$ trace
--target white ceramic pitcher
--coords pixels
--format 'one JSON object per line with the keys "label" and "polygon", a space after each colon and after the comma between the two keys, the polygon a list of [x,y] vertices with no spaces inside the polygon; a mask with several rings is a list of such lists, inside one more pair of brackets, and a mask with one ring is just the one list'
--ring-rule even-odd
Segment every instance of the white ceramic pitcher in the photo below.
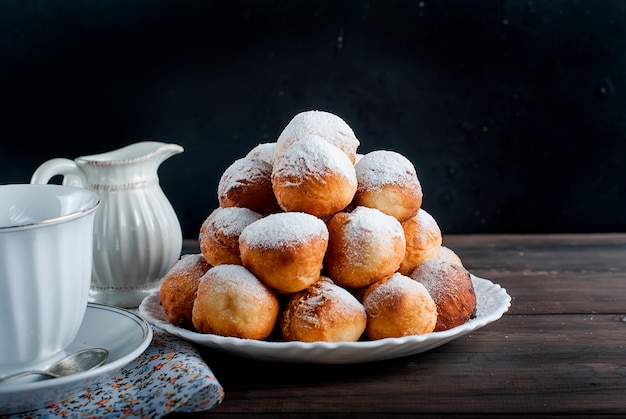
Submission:
{"label": "white ceramic pitcher", "polygon": [[63,175],[63,184],[91,189],[100,195],[100,204],[95,217],[93,252],[93,270],[88,301],[130,308],[137,307],[146,296],[159,288],[163,278],[180,256],[182,248],[182,231],[177,215],[160,187],[157,171],[161,163],[168,158],[183,151],[179,145],[153,141],[143,141],[106,153],[79,157],[74,160],[59,158],[48,160],[38,167],[31,178],[31,183],[48,183],[53,176]]}

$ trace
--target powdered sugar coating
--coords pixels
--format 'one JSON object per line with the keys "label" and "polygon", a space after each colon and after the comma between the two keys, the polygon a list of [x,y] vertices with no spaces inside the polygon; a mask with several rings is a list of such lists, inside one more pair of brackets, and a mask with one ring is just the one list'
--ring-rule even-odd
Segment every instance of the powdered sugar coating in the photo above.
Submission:
{"label": "powdered sugar coating", "polygon": [[444,260],[448,261],[448,262],[457,264],[461,266],[464,266],[461,258],[460,257],[456,252],[449,248],[445,246],[441,246],[440,250],[440,254],[439,257]]}
{"label": "powdered sugar coating", "polygon": [[330,112],[315,110],[310,110],[296,114],[283,130],[276,141],[277,145],[275,152],[275,158],[285,150],[292,144],[308,135],[317,135],[344,151],[349,157],[352,162],[354,162],[357,148],[360,144],[351,127],[340,117]]}
{"label": "powdered sugar coating", "polygon": [[260,143],[251,149],[245,157],[257,158],[265,161],[270,164],[273,164],[275,149],[276,151],[276,142],[271,142],[267,143]]}
{"label": "powdered sugar coating", "polygon": [[306,213],[298,212],[283,212],[269,215],[248,225],[242,232],[240,236],[240,243],[243,241],[249,246],[256,248],[266,248],[270,249],[277,248],[295,246],[301,243],[318,237],[328,241],[328,231],[323,221],[315,216]]}
{"label": "powdered sugar coating", "polygon": [[419,229],[416,229],[415,240],[416,246],[423,248],[433,243],[439,246],[442,242],[442,234],[438,224],[432,215],[422,208],[420,208],[415,218],[419,225]]}
{"label": "powdered sugar coating", "polygon": [[273,169],[273,178],[279,175],[281,179],[293,181],[296,186],[311,180],[324,183],[327,176],[338,174],[342,176],[352,185],[356,188],[357,182],[355,169],[348,157],[342,150],[317,135],[306,135],[299,141],[295,143],[282,153],[276,160]]}
{"label": "powdered sugar coating", "polygon": [[203,223],[200,229],[199,237],[199,243],[201,251],[209,262],[213,265],[218,265],[226,263],[233,264],[241,264],[239,245],[239,237],[244,228],[250,224],[262,218],[262,215],[247,208],[237,207],[217,207],[207,218]]}
{"label": "powdered sugar coating", "polygon": [[334,215],[328,222],[328,228],[330,237],[328,249],[325,255],[324,265],[329,275],[338,285],[352,289],[365,287],[397,271],[404,257],[406,249],[406,242],[402,226],[396,218],[385,214],[378,209],[360,206],[349,212],[341,212]]}
{"label": "powdered sugar coating", "polygon": [[249,157],[245,157],[235,160],[223,173],[218,184],[218,197],[226,195],[230,189],[245,186],[249,184],[258,182],[261,179],[268,178],[268,174],[271,174],[271,166],[266,162],[260,159]]}
{"label": "powdered sugar coating", "polygon": [[367,207],[359,206],[354,209],[350,214],[350,222],[345,225],[344,233],[348,241],[354,243],[360,243],[365,232],[384,232],[383,237],[387,237],[390,241],[396,238],[404,238],[404,232],[399,221],[393,217],[385,214],[379,210]]}
{"label": "powdered sugar coating", "polygon": [[[214,281],[212,290],[220,293],[232,292],[244,296],[252,298],[257,295],[261,298],[265,299],[265,295],[259,295],[259,290],[263,289],[267,289],[248,269],[240,265],[228,264],[224,264],[218,266],[212,267],[208,276]],[[262,300],[256,299],[257,303]]]}
{"label": "powdered sugar coating", "polygon": [[355,166],[356,174],[359,184],[359,190],[363,189],[366,190],[377,189],[387,185],[398,185],[402,187],[413,187],[418,180],[415,168],[411,161],[401,154],[394,151],[386,150],[377,150],[366,154],[360,158],[358,162]]}
{"label": "powdered sugar coating", "polygon": [[396,298],[399,292],[403,292],[403,290],[414,289],[418,292],[424,294],[429,295],[428,291],[424,285],[416,281],[406,280],[410,278],[399,273],[395,273],[388,279],[382,281],[373,288],[376,292],[367,292],[365,299],[368,308],[373,311],[388,304]]}
{"label": "powdered sugar coating", "polygon": [[204,222],[200,233],[210,234],[213,239],[220,240],[220,237],[215,233],[219,232],[228,237],[237,239],[245,227],[254,222],[262,218],[262,215],[247,208],[235,207],[220,208],[215,209]]}
{"label": "powdered sugar coating", "polygon": [[166,275],[169,276],[196,276],[199,278],[209,267],[203,255],[201,254],[183,254],[180,258],[170,269]]}
{"label": "powdered sugar coating", "polygon": [[273,193],[271,181],[272,165],[260,159],[251,157],[245,157],[236,160],[225,170],[220,178],[218,185],[217,192],[218,201],[221,207],[245,207],[264,215],[281,210]]}
{"label": "powdered sugar coating", "polygon": [[422,189],[413,164],[405,157],[399,153],[387,150],[378,150],[364,155],[355,166],[358,183],[358,187],[353,200],[353,204],[376,208],[387,214],[395,217],[402,222],[416,215],[422,203],[423,196]]}
{"label": "powdered sugar coating", "polygon": [[447,260],[439,258],[434,258],[426,261],[412,272],[410,276],[413,279],[423,284],[428,290],[435,302],[439,303],[452,296],[456,296],[463,292],[466,287],[471,284],[471,280],[463,281],[454,280],[452,275],[460,275],[456,272],[463,272],[468,279],[471,275],[463,268],[460,265],[452,264]]}

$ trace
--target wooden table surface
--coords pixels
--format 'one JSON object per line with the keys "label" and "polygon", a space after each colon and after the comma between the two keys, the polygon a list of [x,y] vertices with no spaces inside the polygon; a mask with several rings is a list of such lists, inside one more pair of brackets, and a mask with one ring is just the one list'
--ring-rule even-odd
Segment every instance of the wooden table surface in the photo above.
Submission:
{"label": "wooden table surface", "polygon": [[[344,415],[415,416],[431,416],[454,415],[466,417],[529,416],[626,416],[626,234],[569,235],[444,235],[444,244],[459,255],[470,272],[502,285],[512,297],[511,308],[501,319],[469,334],[428,352],[402,358],[362,364],[326,365],[279,364],[249,360],[200,347],[201,353],[226,391],[222,404],[202,414],[172,414],[167,418],[234,417],[247,414],[269,417],[304,415],[335,417]],[[185,242],[185,253],[198,253],[196,242]]]}

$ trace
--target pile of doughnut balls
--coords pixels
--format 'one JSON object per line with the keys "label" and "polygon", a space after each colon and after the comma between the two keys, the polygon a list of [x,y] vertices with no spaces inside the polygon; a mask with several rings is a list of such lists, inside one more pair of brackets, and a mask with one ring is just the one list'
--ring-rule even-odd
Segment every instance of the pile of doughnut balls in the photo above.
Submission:
{"label": "pile of doughnut balls", "polygon": [[476,298],[471,276],[456,253],[442,244],[442,234],[436,220],[422,208],[423,191],[414,166],[405,156],[393,151],[378,150],[363,154],[357,153],[360,143],[350,126],[339,116],[325,111],[311,110],[295,114],[274,143],[260,143],[224,171],[217,186],[218,207],[211,212],[201,226],[198,237],[201,254],[184,254],[166,274],[159,292],[160,303],[170,323],[201,333],[258,340],[348,342],[414,335],[446,330],[463,324],[475,315]]}

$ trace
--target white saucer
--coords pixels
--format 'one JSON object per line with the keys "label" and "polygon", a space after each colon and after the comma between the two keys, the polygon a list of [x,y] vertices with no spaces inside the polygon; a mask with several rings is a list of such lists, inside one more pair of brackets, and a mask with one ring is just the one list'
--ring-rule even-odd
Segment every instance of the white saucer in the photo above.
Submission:
{"label": "white saucer", "polygon": [[144,352],[151,342],[153,333],[150,325],[141,317],[125,309],[101,304],[89,303],[81,326],[77,336],[65,352],[70,353],[90,347],[101,347],[109,350],[109,356],[105,364],[92,370],[65,377],[53,379],[47,379],[36,376],[0,384],[0,414],[5,414],[21,412],[42,408],[54,403],[58,403],[97,379],[102,379],[131,362]]}

